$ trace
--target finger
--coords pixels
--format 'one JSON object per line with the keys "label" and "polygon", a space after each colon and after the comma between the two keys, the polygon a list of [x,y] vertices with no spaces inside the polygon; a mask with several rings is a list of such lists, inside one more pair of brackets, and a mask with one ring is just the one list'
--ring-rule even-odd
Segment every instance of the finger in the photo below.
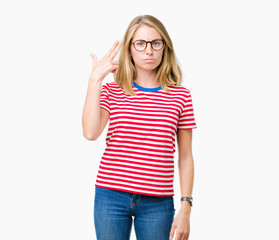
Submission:
{"label": "finger", "polygon": [[118,41],[115,41],[115,42],[111,48],[105,56],[110,57],[110,56],[116,47],[118,43]]}
{"label": "finger", "polygon": [[115,59],[114,58],[117,54],[118,53],[120,48],[121,48],[122,42],[121,40],[120,40],[115,48],[112,53],[110,57],[111,59]]}
{"label": "finger", "polygon": [[119,61],[116,60],[111,62],[113,65],[118,64],[119,64]]}
{"label": "finger", "polygon": [[175,227],[173,226],[172,226],[169,237],[170,240],[173,239],[175,231]]}
{"label": "finger", "polygon": [[95,62],[97,62],[97,56],[93,53],[92,52],[89,54],[91,57],[94,65]]}
{"label": "finger", "polygon": [[112,67],[111,72],[112,73],[114,73],[119,67],[119,65],[116,65]]}
{"label": "finger", "polygon": [[182,235],[178,233],[177,235],[176,233],[175,240],[181,240],[182,239]]}

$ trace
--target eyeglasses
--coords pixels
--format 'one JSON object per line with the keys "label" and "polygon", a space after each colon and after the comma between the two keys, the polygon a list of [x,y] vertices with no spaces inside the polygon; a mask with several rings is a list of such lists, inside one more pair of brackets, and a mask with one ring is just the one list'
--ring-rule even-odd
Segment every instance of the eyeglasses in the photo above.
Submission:
{"label": "eyeglasses", "polygon": [[141,40],[137,40],[134,42],[132,42],[132,43],[134,47],[137,51],[142,51],[146,49],[148,43],[150,43],[153,50],[157,51],[161,50],[164,46],[164,41],[160,39],[154,39],[156,40],[149,41]]}

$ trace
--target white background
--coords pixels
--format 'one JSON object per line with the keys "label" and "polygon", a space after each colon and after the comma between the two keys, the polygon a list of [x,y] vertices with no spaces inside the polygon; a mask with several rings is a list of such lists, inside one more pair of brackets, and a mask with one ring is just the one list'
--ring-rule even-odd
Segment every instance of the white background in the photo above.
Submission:
{"label": "white background", "polygon": [[[94,52],[100,59],[109,49],[115,40],[122,39],[129,22],[139,14],[151,14],[161,20],[172,38],[176,54],[184,73],[184,86],[191,90],[198,129],[193,130],[193,151],[195,163],[194,204],[192,210],[190,240],[212,239],[217,240],[278,239],[278,174],[278,112],[279,48],[278,25],[279,19],[277,1],[220,0],[204,1],[92,1],[85,0],[73,1],[60,0],[35,1],[3,1],[0,6],[1,41],[0,48],[0,88],[1,120],[0,129],[1,145],[0,156],[1,160],[0,171],[1,196],[0,213],[1,227],[0,238],[4,240],[16,239],[41,240],[96,240],[93,222],[93,208],[94,186],[99,163],[105,146],[106,129],[97,141],[89,141],[83,138],[81,120],[91,66],[90,52]],[[178,171],[176,167],[175,188],[175,203],[177,212],[180,206],[180,193]],[[104,82],[113,82],[112,74]],[[134,228],[131,239],[135,239]]]}

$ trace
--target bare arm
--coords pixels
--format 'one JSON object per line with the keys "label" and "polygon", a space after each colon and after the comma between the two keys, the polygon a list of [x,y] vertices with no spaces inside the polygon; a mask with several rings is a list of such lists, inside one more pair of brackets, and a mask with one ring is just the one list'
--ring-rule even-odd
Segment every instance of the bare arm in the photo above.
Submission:
{"label": "bare arm", "polygon": [[117,54],[121,46],[121,41],[116,41],[112,47],[106,55],[102,59],[98,61],[95,54],[90,54],[93,62],[92,71],[89,78],[87,93],[83,110],[82,120],[83,134],[84,137],[89,140],[96,140],[101,134],[106,125],[109,118],[109,113],[105,110],[100,108],[100,97],[103,79],[111,72],[112,73],[118,69],[119,65],[119,61],[112,61]]}
{"label": "bare arm", "polygon": [[[181,196],[192,196],[193,183],[194,177],[194,165],[192,153],[192,129],[180,129],[177,134],[178,148],[179,149],[178,156],[179,157],[178,162],[180,181]],[[170,234],[170,239],[173,239],[174,234],[176,231],[176,239],[183,239],[188,240],[190,232],[190,219],[191,207],[188,201],[182,201],[180,209],[173,222]]]}
{"label": "bare arm", "polygon": [[102,86],[102,81],[97,81],[89,80],[86,98],[83,111],[82,126],[83,124],[83,135],[86,139],[91,140],[95,140],[100,136],[108,121],[109,117],[109,113],[105,110],[101,108],[100,107],[100,94]]}

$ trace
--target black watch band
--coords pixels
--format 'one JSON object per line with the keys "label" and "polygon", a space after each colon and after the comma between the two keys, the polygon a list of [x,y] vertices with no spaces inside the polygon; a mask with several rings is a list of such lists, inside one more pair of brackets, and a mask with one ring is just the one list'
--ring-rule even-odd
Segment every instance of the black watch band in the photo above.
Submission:
{"label": "black watch band", "polygon": [[191,207],[192,207],[193,197],[189,197],[183,196],[185,197],[181,197],[181,201],[188,201],[189,202]]}

